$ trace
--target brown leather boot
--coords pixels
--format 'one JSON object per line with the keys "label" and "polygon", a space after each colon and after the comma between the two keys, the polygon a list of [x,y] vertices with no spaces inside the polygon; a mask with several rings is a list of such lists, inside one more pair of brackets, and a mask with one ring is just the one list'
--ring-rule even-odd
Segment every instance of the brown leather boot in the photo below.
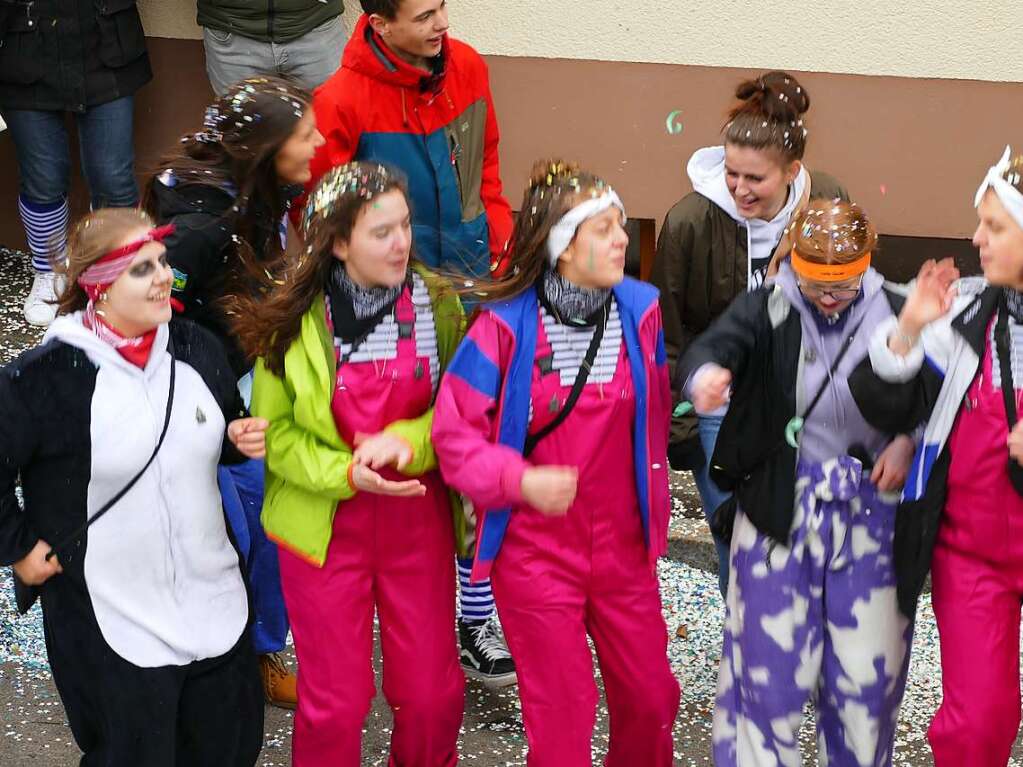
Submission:
{"label": "brown leather boot", "polygon": [[276,707],[294,710],[297,704],[297,676],[289,671],[279,653],[270,653],[259,656],[259,662],[266,702]]}

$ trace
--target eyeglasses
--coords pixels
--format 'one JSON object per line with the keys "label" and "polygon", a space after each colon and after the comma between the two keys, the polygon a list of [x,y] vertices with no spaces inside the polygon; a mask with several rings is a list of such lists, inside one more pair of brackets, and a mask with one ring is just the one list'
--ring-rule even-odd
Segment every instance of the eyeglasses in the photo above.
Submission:
{"label": "eyeglasses", "polygon": [[798,282],[798,286],[801,292],[806,296],[810,298],[820,298],[829,297],[833,300],[838,301],[845,301],[854,299],[859,295],[862,281],[862,277],[855,286],[836,288],[832,288],[826,287],[818,283],[814,284],[801,282]]}

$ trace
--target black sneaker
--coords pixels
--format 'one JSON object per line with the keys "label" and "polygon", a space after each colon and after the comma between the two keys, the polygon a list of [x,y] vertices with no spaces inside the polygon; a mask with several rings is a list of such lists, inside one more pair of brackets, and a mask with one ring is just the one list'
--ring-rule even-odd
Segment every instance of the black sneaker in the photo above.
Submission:
{"label": "black sneaker", "polygon": [[486,622],[467,624],[460,619],[458,623],[459,639],[461,651],[461,665],[466,676],[481,682],[487,687],[498,688],[517,684],[515,667],[495,613]]}

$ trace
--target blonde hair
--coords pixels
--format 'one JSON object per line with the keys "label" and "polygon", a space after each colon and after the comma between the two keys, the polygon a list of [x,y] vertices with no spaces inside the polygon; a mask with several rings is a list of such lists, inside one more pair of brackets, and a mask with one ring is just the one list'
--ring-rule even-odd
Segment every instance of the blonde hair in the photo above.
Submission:
{"label": "blonde hair", "polygon": [[154,227],[150,216],[137,208],[107,208],[94,211],[78,220],[69,233],[67,248],[62,260],[60,254],[55,255],[54,271],[65,277],[65,286],[57,301],[59,314],[68,314],[85,308],[88,302],[88,295],[76,281],[88,268],[107,253],[117,248],[132,231],[142,228],[147,229]]}

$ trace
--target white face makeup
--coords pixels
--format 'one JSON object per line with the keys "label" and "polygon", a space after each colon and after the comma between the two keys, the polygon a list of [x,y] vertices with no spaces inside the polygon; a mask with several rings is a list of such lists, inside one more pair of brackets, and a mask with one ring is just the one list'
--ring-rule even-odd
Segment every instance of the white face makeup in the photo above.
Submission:
{"label": "white face makeup", "polygon": [[[172,314],[170,298],[173,275],[167,263],[165,246],[158,242],[148,242],[137,252],[131,264],[105,292],[105,299],[97,303],[96,309],[105,321],[126,337],[140,336],[169,321]],[[125,246],[145,236],[147,229],[141,228],[128,235],[117,247]]]}

